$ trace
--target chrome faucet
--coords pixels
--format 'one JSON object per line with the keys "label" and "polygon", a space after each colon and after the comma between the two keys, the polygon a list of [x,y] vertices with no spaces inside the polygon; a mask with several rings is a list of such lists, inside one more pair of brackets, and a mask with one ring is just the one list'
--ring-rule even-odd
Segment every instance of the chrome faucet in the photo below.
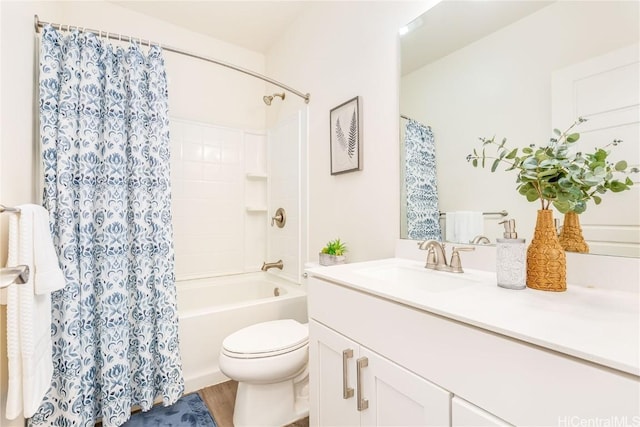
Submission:
{"label": "chrome faucet", "polygon": [[453,247],[450,263],[448,265],[446,258],[445,244],[435,240],[425,240],[417,243],[420,250],[427,250],[427,254],[425,268],[442,271],[457,273],[461,273],[465,270],[462,269],[459,251],[472,251],[476,249],[473,247]]}
{"label": "chrome faucet", "polygon": [[444,270],[448,265],[446,259],[446,255],[444,245],[437,241],[433,240],[425,240],[427,241],[418,242],[419,249],[423,250],[427,250],[427,255],[425,267],[436,270]]}
{"label": "chrome faucet", "polygon": [[478,236],[474,237],[470,243],[475,244],[490,244],[490,240],[485,236],[483,235],[476,235]]}
{"label": "chrome faucet", "polygon": [[272,268],[276,268],[282,270],[283,268],[283,262],[282,260],[278,260],[278,261],[273,263],[269,263],[263,262],[263,264],[261,268],[262,271],[266,271]]}

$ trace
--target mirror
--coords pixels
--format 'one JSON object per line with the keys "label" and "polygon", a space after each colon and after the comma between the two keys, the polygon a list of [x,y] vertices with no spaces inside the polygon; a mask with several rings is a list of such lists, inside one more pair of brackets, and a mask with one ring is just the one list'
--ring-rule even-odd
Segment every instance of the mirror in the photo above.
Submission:
{"label": "mirror", "polygon": [[[405,170],[404,130],[408,117],[426,126],[432,131],[435,148],[438,211],[482,214],[482,234],[493,242],[502,235],[502,216],[494,213],[508,211],[508,218],[516,218],[518,235],[531,241],[539,201],[530,203],[516,191],[516,172],[501,167],[493,173],[487,168],[474,168],[465,158],[480,145],[479,137],[507,138],[510,147],[547,144],[554,128],[565,130],[580,116],[589,119],[576,130],[582,135],[577,147],[585,150],[606,145],[614,139],[622,139],[623,143],[613,148],[610,158],[614,161],[623,159],[636,166],[640,164],[640,134],[638,43],[640,39],[640,8],[638,2],[618,1],[476,1],[444,0],[407,25],[408,32],[401,36],[400,116],[402,174]],[[634,173],[631,191],[604,194],[600,205],[589,202],[587,211],[579,216],[583,232],[590,245],[590,253],[640,257],[640,176]],[[413,178],[402,175],[401,238],[407,238],[407,182]],[[563,216],[554,210],[554,217],[561,221]],[[440,225],[446,226],[441,213]]]}

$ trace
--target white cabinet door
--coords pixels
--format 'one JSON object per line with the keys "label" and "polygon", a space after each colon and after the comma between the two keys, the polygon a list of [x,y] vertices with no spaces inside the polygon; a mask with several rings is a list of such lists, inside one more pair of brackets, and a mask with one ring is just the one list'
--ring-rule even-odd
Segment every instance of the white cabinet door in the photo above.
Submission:
{"label": "white cabinet door", "polygon": [[451,422],[452,427],[461,427],[465,426],[470,427],[481,427],[498,426],[503,427],[512,425],[470,403],[456,396],[452,397],[452,424]]}
{"label": "white cabinet door", "polygon": [[359,359],[367,358],[367,367],[361,368],[362,382],[361,390],[356,390],[356,395],[361,394],[362,398],[368,400],[368,409],[361,411],[361,426],[450,426],[449,409],[451,394],[447,391],[362,346]]}
{"label": "white cabinet door", "polygon": [[309,365],[310,373],[310,426],[449,426],[450,393],[331,329],[311,319],[309,323],[310,349]]}
{"label": "white cabinet door", "polygon": [[310,348],[309,363],[310,385],[310,426],[347,426],[352,427],[360,425],[360,413],[356,410],[355,391],[355,360],[359,355],[359,345],[340,334],[320,324],[314,320],[310,320],[309,325]]}

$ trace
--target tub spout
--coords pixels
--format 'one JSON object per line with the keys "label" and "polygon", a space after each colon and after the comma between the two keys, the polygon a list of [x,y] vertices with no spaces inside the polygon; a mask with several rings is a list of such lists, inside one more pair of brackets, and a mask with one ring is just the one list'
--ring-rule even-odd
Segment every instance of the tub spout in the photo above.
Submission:
{"label": "tub spout", "polygon": [[278,260],[278,261],[273,263],[269,263],[263,262],[263,264],[261,268],[262,271],[266,271],[272,268],[277,268],[281,270],[283,269],[283,262],[282,260]]}

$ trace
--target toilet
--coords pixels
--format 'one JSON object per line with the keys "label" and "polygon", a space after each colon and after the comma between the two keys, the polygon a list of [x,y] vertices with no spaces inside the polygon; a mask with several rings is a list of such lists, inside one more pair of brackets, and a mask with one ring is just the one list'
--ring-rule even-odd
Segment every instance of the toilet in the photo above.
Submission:
{"label": "toilet", "polygon": [[220,371],[228,377],[238,382],[233,421],[235,427],[256,426],[282,426],[307,416],[309,411],[308,388],[308,325],[300,323],[292,319],[284,319],[255,324],[241,329],[226,337],[223,342],[219,360]]}

